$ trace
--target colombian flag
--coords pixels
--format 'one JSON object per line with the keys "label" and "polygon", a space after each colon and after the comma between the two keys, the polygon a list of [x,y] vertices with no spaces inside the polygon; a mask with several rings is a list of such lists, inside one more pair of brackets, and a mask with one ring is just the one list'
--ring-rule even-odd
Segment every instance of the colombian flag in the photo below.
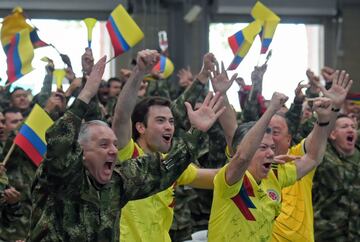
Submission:
{"label": "colombian flag", "polygon": [[134,46],[143,39],[144,35],[141,30],[135,22],[120,3],[112,12],[106,24],[106,27],[109,33],[114,50],[115,54],[115,57],[127,51]]}
{"label": "colombian flag", "polygon": [[31,26],[27,23],[26,24],[26,19],[23,13],[23,9],[21,7],[17,7],[13,9],[12,14],[5,17],[2,23],[1,34],[1,42],[3,47],[5,48],[10,42],[15,35],[19,32],[25,29],[27,29],[30,34],[30,39],[32,43],[34,48],[42,47],[44,46],[48,46],[48,44],[41,40],[38,35],[37,33],[37,29]]}
{"label": "colombian flag", "polygon": [[5,53],[7,57],[7,67],[8,83],[11,83],[15,81],[33,70],[31,63],[33,59],[34,55],[33,45],[32,45],[28,29],[25,29],[20,32],[16,33],[10,41],[4,48]]}
{"label": "colombian flag", "polygon": [[260,2],[257,2],[254,6],[251,11],[251,14],[255,20],[258,20],[262,22],[262,29],[260,33],[260,35],[262,43],[261,54],[265,54],[267,51],[274,35],[277,26],[281,19],[275,13]]}
{"label": "colombian flag", "polygon": [[53,123],[53,121],[43,109],[37,104],[35,105],[25,122],[21,127],[17,135],[14,140],[15,145],[16,144],[26,153],[36,166],[39,166],[45,154],[47,149],[46,145],[45,134],[47,130]]}
{"label": "colombian flag", "polygon": [[355,104],[360,106],[360,93],[349,93],[346,98],[348,100],[350,100],[355,103]]}
{"label": "colombian flag", "polygon": [[174,70],[174,66],[171,60],[165,56],[161,54],[159,62],[154,66],[154,70],[155,70],[161,73],[165,79],[169,77],[173,72]]}
{"label": "colombian flag", "polygon": [[230,47],[235,55],[234,59],[233,60],[228,68],[228,70],[235,70],[249,51],[256,36],[260,33],[261,29],[261,22],[256,20],[255,20],[246,27],[235,34],[229,37],[228,40]]}

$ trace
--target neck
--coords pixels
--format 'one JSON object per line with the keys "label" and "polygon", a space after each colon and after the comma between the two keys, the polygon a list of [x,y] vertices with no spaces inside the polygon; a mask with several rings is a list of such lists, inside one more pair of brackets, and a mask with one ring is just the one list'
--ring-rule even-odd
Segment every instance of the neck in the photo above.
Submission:
{"label": "neck", "polygon": [[250,167],[248,167],[248,170],[249,172],[253,177],[257,184],[260,184],[262,179],[256,176],[255,173],[255,171],[254,173]]}
{"label": "neck", "polygon": [[153,153],[149,147],[144,139],[140,138],[139,137],[136,141],[136,142],[144,152],[144,153],[149,154]]}
{"label": "neck", "polygon": [[335,144],[334,145],[334,146],[336,150],[340,155],[344,157],[348,157],[354,154],[355,150],[356,149],[349,150],[345,150]]}

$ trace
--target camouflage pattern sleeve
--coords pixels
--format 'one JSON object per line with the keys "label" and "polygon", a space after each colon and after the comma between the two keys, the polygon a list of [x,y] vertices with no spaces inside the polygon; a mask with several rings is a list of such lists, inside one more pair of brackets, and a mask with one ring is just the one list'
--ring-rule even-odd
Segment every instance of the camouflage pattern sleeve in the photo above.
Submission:
{"label": "camouflage pattern sleeve", "polygon": [[[244,122],[257,121],[260,117],[260,106],[257,99],[260,92],[258,91],[259,85],[255,85],[255,86],[256,87],[252,86],[250,91],[245,90],[241,90],[238,92],[239,102],[244,102],[243,107],[242,113],[242,117]],[[248,96],[252,95],[251,96],[251,97]]]}
{"label": "camouflage pattern sleeve", "polygon": [[299,143],[302,139],[306,138],[311,132],[314,126],[315,121],[316,123],[316,119],[315,117],[311,117],[303,123],[299,125],[299,127],[297,131],[293,134],[293,140],[295,144]]}
{"label": "camouflage pattern sleeve", "polygon": [[115,167],[115,172],[118,172],[122,178],[124,193],[128,201],[147,197],[152,194],[159,192],[171,186],[177,179],[192,161],[195,161],[198,155],[200,145],[203,141],[204,133],[195,129],[190,132],[186,132],[181,139],[174,139],[173,142],[172,147],[166,157],[163,159],[159,153],[144,156],[122,162]]}
{"label": "camouflage pattern sleeve", "polygon": [[[6,172],[10,183],[17,191],[21,193],[21,197],[19,207],[20,208],[12,207],[12,209],[16,209],[16,213],[13,213],[13,219],[1,220],[0,218],[0,239],[7,241],[13,241],[20,240],[26,238],[28,231],[30,222],[31,208],[31,186],[34,179],[36,170],[37,168],[33,162],[28,157],[17,145],[11,155],[11,159],[7,162],[6,167],[7,171]],[[4,153],[6,154],[11,146],[16,133],[12,132],[9,136],[4,149]]]}
{"label": "camouflage pattern sleeve", "polygon": [[[10,204],[6,203],[5,198],[4,200],[3,194],[5,190],[6,189],[10,188],[8,180],[8,177],[4,174],[0,176],[0,225],[2,229],[4,229],[10,225],[10,224],[21,216],[20,210],[20,206],[21,207],[19,202],[15,204]],[[4,236],[0,235],[0,241],[2,241],[3,237]],[[8,239],[7,236],[5,239]]]}
{"label": "camouflage pattern sleeve", "polygon": [[52,79],[53,79],[52,75],[48,75],[47,73],[44,78],[43,85],[39,93],[33,98],[31,107],[32,106],[36,103],[38,103],[41,107],[45,107],[46,103],[49,98],[51,94],[52,84]]}
{"label": "camouflage pattern sleeve", "polygon": [[167,80],[159,79],[154,79],[156,80],[152,80],[148,81],[148,85],[146,93],[146,96],[159,96],[164,97],[170,99],[170,93],[168,85]]}
{"label": "camouflage pattern sleeve", "polygon": [[4,196],[4,190],[7,188],[8,184],[8,176],[7,178],[6,174],[2,174],[0,177],[0,209],[2,214],[2,211],[6,204],[5,200],[3,196]]}
{"label": "camouflage pattern sleeve", "polygon": [[313,93],[310,88],[307,88],[305,92],[306,97],[309,98],[314,98],[319,97],[319,93]]}
{"label": "camouflage pattern sleeve", "polygon": [[190,125],[188,120],[187,117],[187,113],[185,105],[184,106],[185,101],[189,102],[194,108],[194,106],[199,97],[205,89],[205,85],[200,82],[200,81],[196,79],[190,86],[190,87],[185,90],[175,101],[173,101],[171,108],[172,113],[173,113],[175,124],[176,129],[180,128],[185,130],[189,129]]}
{"label": "camouflage pattern sleeve", "polygon": [[295,99],[294,101],[291,105],[289,110],[286,112],[285,116],[288,122],[288,127],[292,135],[296,134],[298,130],[301,121],[302,113],[302,102],[297,102]]}
{"label": "camouflage pattern sleeve", "polygon": [[345,157],[340,155],[330,143],[328,146],[322,164],[317,169],[314,177],[313,186],[314,227],[315,235],[315,241],[358,241],[360,237],[360,225],[358,219],[360,215],[360,210],[358,205],[360,202],[360,193],[358,188],[360,183],[359,172],[359,167],[358,163],[360,158],[360,153],[358,148],[353,156]]}
{"label": "camouflage pattern sleeve", "polygon": [[46,170],[47,176],[53,179],[48,179],[47,184],[62,182],[64,180],[68,178],[76,177],[77,173],[81,171],[83,167],[82,163],[77,158],[81,152],[81,150],[77,142],[78,135],[83,117],[84,117],[88,109],[88,105],[78,99],[77,99],[69,110],[66,111],[63,117],[56,121],[48,130],[46,134],[47,146],[47,155],[40,167]]}

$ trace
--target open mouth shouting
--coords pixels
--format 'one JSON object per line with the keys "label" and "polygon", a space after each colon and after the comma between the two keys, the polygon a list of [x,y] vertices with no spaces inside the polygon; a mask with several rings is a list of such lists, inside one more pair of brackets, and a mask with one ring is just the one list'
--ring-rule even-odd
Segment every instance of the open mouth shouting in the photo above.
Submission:
{"label": "open mouth shouting", "polygon": [[163,141],[166,143],[170,144],[172,139],[172,135],[170,134],[163,134],[162,137]]}

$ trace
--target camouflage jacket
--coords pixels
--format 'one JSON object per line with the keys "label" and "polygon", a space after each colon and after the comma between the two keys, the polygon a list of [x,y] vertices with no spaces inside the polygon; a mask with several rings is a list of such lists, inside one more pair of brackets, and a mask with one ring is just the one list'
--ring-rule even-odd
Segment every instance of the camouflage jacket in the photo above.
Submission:
{"label": "camouflage jacket", "polygon": [[322,164],[317,168],[313,183],[314,228],[315,232],[315,241],[360,241],[360,223],[359,219],[360,215],[360,152],[358,148],[353,155],[349,157],[342,157],[330,143],[327,148]]}
{"label": "camouflage jacket", "polygon": [[[6,174],[4,174],[0,176],[0,226],[2,227],[12,223],[16,220],[18,219],[21,214],[20,211],[20,207],[21,203],[11,204],[6,203],[5,198],[4,200],[3,194],[4,190],[10,188],[8,178]],[[10,241],[8,240],[10,239],[6,238],[5,239],[0,237],[0,241],[4,240],[6,241]]]}
{"label": "camouflage jacket", "polygon": [[174,117],[176,130],[174,136],[179,136],[178,129],[181,133],[180,129],[186,130],[190,128],[190,124],[187,116],[187,112],[185,104],[184,105],[185,101],[190,103],[193,107],[198,99],[206,89],[206,86],[199,81],[200,80],[195,80],[177,99],[172,102],[171,109],[172,112]]}
{"label": "camouflage jacket", "polygon": [[[19,208],[17,213],[17,217],[11,220],[1,220],[0,225],[0,239],[7,241],[13,241],[22,239],[25,239],[27,235],[29,230],[31,209],[31,185],[34,178],[37,167],[33,163],[21,149],[16,145],[14,150],[10,157],[10,159],[6,165],[8,179],[11,186],[21,193]],[[12,144],[13,139],[12,134],[9,138],[4,150],[5,155]]]}
{"label": "camouflage jacket", "polygon": [[122,162],[116,165],[110,182],[105,185],[99,185],[84,167],[82,150],[77,142],[78,135],[82,120],[86,113],[88,105],[78,99],[74,104],[47,132],[47,155],[38,169],[32,188],[32,199],[33,203],[29,237],[27,241],[117,241],[119,237],[119,220],[121,209],[129,200],[140,199],[163,190],[171,186],[192,160],[196,159],[197,149],[197,140],[202,137],[200,132],[196,130],[174,143],[167,157],[163,161],[159,154],[148,155],[131,160]]}

